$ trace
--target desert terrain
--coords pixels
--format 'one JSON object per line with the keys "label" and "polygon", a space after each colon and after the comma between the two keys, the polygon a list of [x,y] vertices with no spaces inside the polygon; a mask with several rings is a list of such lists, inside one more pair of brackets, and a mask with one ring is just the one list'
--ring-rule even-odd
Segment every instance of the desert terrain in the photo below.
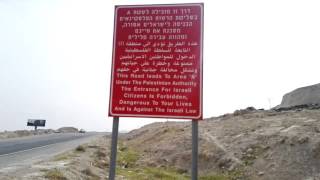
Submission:
{"label": "desert terrain", "polygon": [[[199,122],[199,179],[225,180],[230,179],[238,179],[267,180],[272,179],[287,180],[316,180],[320,178],[320,108],[317,104],[308,106],[297,106],[289,108],[282,108],[275,110],[257,110],[251,107],[217,117],[209,118]],[[189,179],[191,162],[191,122],[164,122],[151,124],[125,134],[121,134],[119,138],[117,162],[117,179]],[[46,161],[38,161],[27,167],[17,168],[11,173],[0,170],[0,179],[107,179],[109,163],[110,136],[99,137],[88,143],[79,146],[69,151],[57,155]]]}

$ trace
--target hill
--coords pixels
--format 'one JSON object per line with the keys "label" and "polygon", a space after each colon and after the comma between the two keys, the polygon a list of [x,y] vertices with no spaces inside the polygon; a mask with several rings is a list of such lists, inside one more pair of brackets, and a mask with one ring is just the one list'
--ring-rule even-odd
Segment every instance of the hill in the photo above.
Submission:
{"label": "hill", "polygon": [[[211,118],[199,122],[199,170],[201,175],[207,177],[222,176],[228,179],[261,179],[263,180],[276,179],[280,180],[285,179],[295,180],[320,178],[320,112],[319,108],[288,108],[280,111],[272,110],[257,110],[250,108],[243,110],[239,110],[232,114],[227,114],[219,117]],[[189,173],[191,162],[191,122],[166,122],[164,123],[153,123],[137,130],[132,131],[122,138],[125,145],[131,148],[139,154],[139,159],[135,162],[137,166],[146,167],[156,167],[169,169],[173,167],[179,172],[184,173]]]}

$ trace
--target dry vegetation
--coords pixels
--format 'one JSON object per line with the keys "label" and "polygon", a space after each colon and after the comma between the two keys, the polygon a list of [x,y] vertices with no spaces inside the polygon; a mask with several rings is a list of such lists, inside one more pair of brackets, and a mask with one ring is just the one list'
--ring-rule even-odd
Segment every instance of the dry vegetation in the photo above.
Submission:
{"label": "dry vegetation", "polygon": [[62,172],[57,169],[54,169],[46,171],[44,169],[45,174],[44,177],[50,180],[67,180],[67,179],[62,173]]}
{"label": "dry vegetation", "polygon": [[38,135],[46,134],[50,134],[54,132],[54,130],[50,129],[39,129],[37,132],[33,130],[22,130],[12,131],[8,131],[0,132],[0,140],[3,139],[16,138],[29,136]]}

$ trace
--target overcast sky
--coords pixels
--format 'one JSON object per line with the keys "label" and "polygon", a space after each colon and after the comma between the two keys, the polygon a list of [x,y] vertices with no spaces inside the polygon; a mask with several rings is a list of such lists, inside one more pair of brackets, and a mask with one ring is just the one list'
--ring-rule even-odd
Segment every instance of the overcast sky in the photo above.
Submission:
{"label": "overcast sky", "polygon": [[[33,0],[0,0],[0,131],[7,130],[26,129],[26,121],[30,118],[36,118],[47,119],[47,128],[55,129],[64,126],[73,126],[89,130],[110,131],[113,119],[107,116],[112,49],[114,5],[121,4],[147,4],[200,2],[187,0],[180,1],[164,0],[158,1],[126,0],[57,0],[53,1]],[[266,1],[248,0],[225,0],[221,1],[207,0],[204,5],[204,118],[220,115],[250,106],[258,108],[267,108],[278,105],[281,101],[283,94],[302,86],[319,83],[320,72],[319,68],[320,54],[320,0],[270,0]],[[130,130],[155,120],[144,120],[137,118],[120,118],[120,130]]]}

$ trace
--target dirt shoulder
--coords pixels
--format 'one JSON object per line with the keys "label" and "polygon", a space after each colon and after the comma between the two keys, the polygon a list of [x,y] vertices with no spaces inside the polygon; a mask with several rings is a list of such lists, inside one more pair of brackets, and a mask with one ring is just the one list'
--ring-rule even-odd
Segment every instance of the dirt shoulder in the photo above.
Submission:
{"label": "dirt shoulder", "polygon": [[[93,172],[92,177],[98,168],[90,168],[94,166],[94,161],[95,153],[99,153],[102,150],[106,151],[107,144],[108,139],[104,136],[97,136],[90,138],[89,136],[88,140],[83,139],[79,140],[79,142],[71,142],[67,144],[67,146],[74,147],[72,150],[64,150],[63,154],[59,148],[59,144],[55,145],[54,152],[55,150],[54,156],[47,154],[41,156],[41,158],[29,159],[27,163],[20,162],[15,165],[11,165],[6,168],[0,169],[0,179],[3,180],[38,179],[79,179],[79,177],[85,177],[91,174],[84,174]],[[104,177],[98,173],[101,171],[97,171],[97,177]],[[75,146],[75,144],[81,142],[82,146]],[[51,153],[50,147],[44,147],[49,149],[48,152]],[[66,149],[66,145],[63,145],[62,149]],[[89,139],[89,143],[83,144],[86,140],[88,142]],[[40,153],[44,150],[39,149]],[[99,148],[105,146],[104,149]],[[99,143],[99,146],[95,145]]]}

